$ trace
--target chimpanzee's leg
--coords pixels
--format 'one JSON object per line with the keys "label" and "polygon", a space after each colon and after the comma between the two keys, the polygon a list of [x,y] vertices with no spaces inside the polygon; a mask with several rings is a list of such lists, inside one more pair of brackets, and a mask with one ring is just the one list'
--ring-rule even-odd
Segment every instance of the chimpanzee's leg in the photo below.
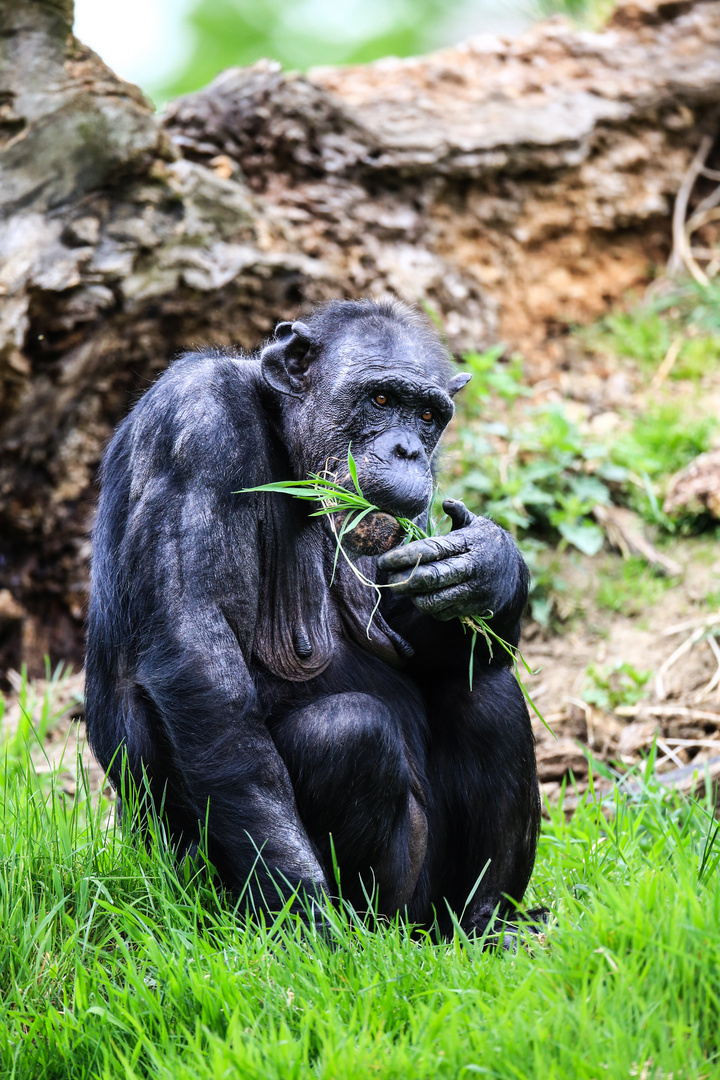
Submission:
{"label": "chimpanzee's leg", "polygon": [[426,853],[427,823],[421,804],[422,798],[405,748],[399,724],[383,701],[361,692],[328,695],[271,724],[271,735],[290,775],[301,820],[319,852],[329,882],[333,880],[330,835],[340,871],[343,896],[359,909],[367,907],[363,886],[369,896],[377,886],[380,912],[390,915],[404,908],[413,893]]}
{"label": "chimpanzee's leg", "polygon": [[[521,901],[533,869],[540,818],[540,805],[535,763],[534,740],[525,701],[510,668],[490,667],[477,671],[472,692],[464,678],[430,687],[426,693],[430,731],[427,772],[429,838],[427,864],[422,877],[427,876],[427,894],[444,932],[452,928],[445,899],[466,928],[483,932],[497,907],[501,916],[512,914],[516,907],[507,899]],[[466,910],[467,898],[481,873],[483,878]]]}

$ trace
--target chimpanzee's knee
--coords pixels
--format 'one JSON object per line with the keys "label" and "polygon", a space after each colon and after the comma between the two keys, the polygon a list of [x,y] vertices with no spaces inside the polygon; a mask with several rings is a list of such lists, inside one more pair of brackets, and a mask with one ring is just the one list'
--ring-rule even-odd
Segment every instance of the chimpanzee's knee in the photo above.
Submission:
{"label": "chimpanzee's knee", "polygon": [[384,703],[370,694],[344,693],[324,697],[287,717],[272,729],[273,739],[289,771],[299,803],[307,804],[321,802],[327,810],[337,802],[352,808],[358,800],[377,809],[379,804],[402,803],[409,789],[410,773],[399,726]]}
{"label": "chimpanzee's knee", "polygon": [[389,909],[396,909],[408,901],[425,856],[427,825],[398,722],[384,703],[371,695],[348,693],[328,696],[290,715],[272,729],[274,741],[287,766],[295,791],[299,813],[324,862],[331,862],[330,839],[331,835],[346,894],[355,902],[352,894],[359,876],[371,889],[376,883]]}

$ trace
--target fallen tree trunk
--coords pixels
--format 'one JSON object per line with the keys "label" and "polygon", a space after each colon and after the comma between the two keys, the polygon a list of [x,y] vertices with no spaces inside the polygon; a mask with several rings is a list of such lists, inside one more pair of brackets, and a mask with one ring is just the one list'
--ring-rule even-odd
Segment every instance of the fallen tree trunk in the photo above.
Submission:
{"label": "fallen tree trunk", "polygon": [[623,4],[603,34],[580,33],[559,20],[536,27],[514,41],[486,37],[419,59],[292,75],[269,63],[227,71],[205,90],[179,100],[158,118],[137,89],[121,81],[71,35],[72,0],[18,0],[0,9],[0,538],[0,667],[25,659],[36,669],[44,654],[80,660],[95,473],[103,445],[136,396],[179,350],[213,341],[253,346],[306,301],[390,292],[437,310],[457,353],[503,339],[532,357],[538,377],[561,356],[557,339],[568,323],[594,316],[668,256],[673,197],[704,135],[717,135],[720,100],[720,6],[712,0],[640,0]]}

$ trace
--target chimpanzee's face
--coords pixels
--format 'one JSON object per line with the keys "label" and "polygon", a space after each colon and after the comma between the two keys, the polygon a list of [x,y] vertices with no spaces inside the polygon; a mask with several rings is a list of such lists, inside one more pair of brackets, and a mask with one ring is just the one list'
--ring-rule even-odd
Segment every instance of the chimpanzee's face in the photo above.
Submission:
{"label": "chimpanzee's face", "polygon": [[431,463],[441,435],[453,415],[453,404],[448,392],[445,366],[419,352],[415,340],[402,328],[397,328],[388,355],[386,338],[383,342],[351,335],[340,345],[342,359],[335,371],[326,371],[323,381],[331,427],[326,433],[339,460],[344,482],[347,471],[347,445],[351,447],[357,467],[359,484],[366,498],[394,516],[412,518],[426,510],[432,495],[433,483]]}
{"label": "chimpanzee's face", "polygon": [[428,355],[415,335],[406,327],[390,324],[380,329],[364,326],[362,322],[353,326],[320,355],[312,367],[304,402],[295,413],[305,434],[305,446],[301,451],[307,471],[334,473],[344,486],[351,486],[347,463],[349,446],[357,467],[359,485],[365,497],[384,511],[398,517],[414,518],[428,508],[433,488],[431,461],[442,433],[455,411],[448,389],[448,366],[441,355]]}
{"label": "chimpanzee's face", "polygon": [[[398,542],[396,517],[415,519],[427,510],[433,493],[432,460],[442,433],[453,415],[452,396],[470,379],[467,373],[452,376],[446,352],[437,336],[407,309],[399,311],[363,302],[339,302],[308,322],[282,323],[275,330],[275,341],[261,351],[261,369],[265,382],[281,395],[283,432],[297,480],[316,472],[333,478],[346,487],[353,488],[348,466],[349,448],[356,464],[359,485],[365,497],[385,514],[368,516],[352,534],[357,554],[377,554]],[[362,527],[366,535],[361,545],[357,539]]]}

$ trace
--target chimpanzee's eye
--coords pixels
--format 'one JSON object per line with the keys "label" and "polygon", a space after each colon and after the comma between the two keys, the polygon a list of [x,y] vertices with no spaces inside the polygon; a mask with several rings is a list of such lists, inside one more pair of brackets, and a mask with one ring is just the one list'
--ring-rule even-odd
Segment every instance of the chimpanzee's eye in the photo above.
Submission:
{"label": "chimpanzee's eye", "polygon": [[421,419],[426,422],[432,422],[434,418],[433,412],[429,409],[425,409],[421,414]]}
{"label": "chimpanzee's eye", "polygon": [[374,403],[380,406],[385,406],[388,404],[388,400],[387,395],[381,393],[377,393],[373,398]]}

